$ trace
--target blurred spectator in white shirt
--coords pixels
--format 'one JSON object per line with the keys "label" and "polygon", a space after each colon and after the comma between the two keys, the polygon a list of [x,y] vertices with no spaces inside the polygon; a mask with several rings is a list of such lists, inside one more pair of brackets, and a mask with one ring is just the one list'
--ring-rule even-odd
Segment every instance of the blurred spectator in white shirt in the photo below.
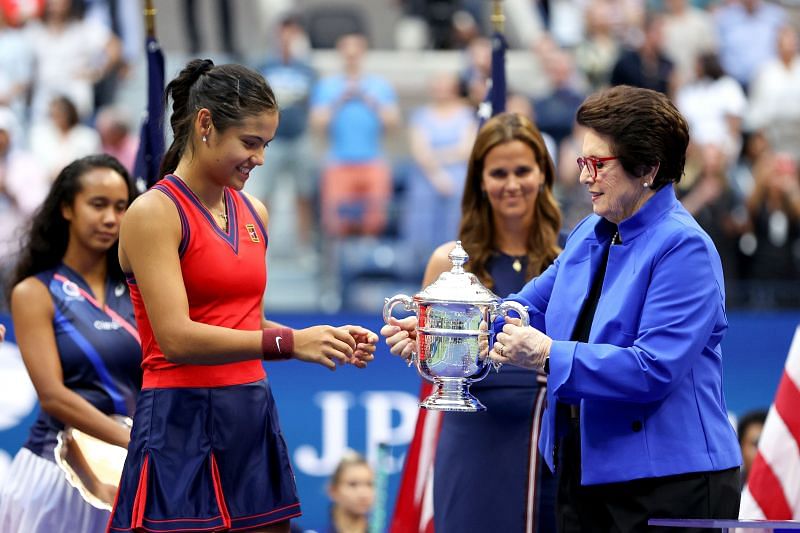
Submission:
{"label": "blurred spectator in white shirt", "polygon": [[796,30],[787,25],[782,27],[778,35],[778,57],[762,66],[751,85],[750,102],[746,125],[749,130],[761,130],[770,144],[776,151],[790,153],[800,161],[800,52],[798,52],[798,36]]}
{"label": "blurred spectator in white shirt", "polygon": [[31,78],[32,60],[31,50],[22,30],[9,25],[5,17],[4,11],[0,8],[0,106],[10,108],[15,114],[18,121],[23,121],[25,109],[25,94],[29,86]]}
{"label": "blurred spectator in white shirt", "polygon": [[48,0],[41,22],[35,21],[26,26],[26,37],[33,47],[34,65],[34,81],[32,99],[32,120],[40,120],[47,115],[49,104],[56,95],[67,95],[74,103],[82,120],[90,117],[94,110],[94,84],[105,76],[119,61],[121,50],[119,41],[106,26],[94,19],[84,18],[80,3],[72,0]]}
{"label": "blurred spectator in white shirt", "polygon": [[19,125],[13,112],[8,107],[0,107],[0,273],[14,262],[14,256],[18,249],[19,236],[30,216],[47,195],[50,183],[42,165],[29,153],[19,147],[18,138]]}
{"label": "blurred spectator in white shirt", "polygon": [[76,107],[67,97],[57,96],[50,104],[50,119],[36,123],[31,128],[30,146],[39,163],[47,173],[52,182],[63,167],[75,159],[101,151],[101,142],[97,131],[80,123]]}

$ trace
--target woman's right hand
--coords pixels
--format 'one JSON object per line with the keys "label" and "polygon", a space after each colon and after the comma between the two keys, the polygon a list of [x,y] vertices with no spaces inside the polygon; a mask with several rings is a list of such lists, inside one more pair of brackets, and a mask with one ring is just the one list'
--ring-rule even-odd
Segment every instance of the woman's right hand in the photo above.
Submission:
{"label": "woman's right hand", "polygon": [[317,363],[327,367],[331,370],[335,370],[337,365],[343,365],[351,360],[357,345],[356,341],[346,328],[338,328],[328,325],[320,325],[307,328],[294,330],[294,348],[293,357],[301,361]]}
{"label": "woman's right hand", "polygon": [[406,360],[410,359],[416,347],[416,334],[417,320],[416,316],[410,316],[399,320],[393,317],[390,319],[391,323],[383,326],[380,331],[381,335],[385,337],[391,353],[399,356]]}

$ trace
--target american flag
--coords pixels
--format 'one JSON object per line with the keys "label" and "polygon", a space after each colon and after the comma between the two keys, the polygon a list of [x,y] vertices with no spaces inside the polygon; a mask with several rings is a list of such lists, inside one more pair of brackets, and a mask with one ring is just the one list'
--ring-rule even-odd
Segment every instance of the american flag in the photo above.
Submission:
{"label": "american flag", "polygon": [[797,327],[775,398],[769,412],[759,440],[758,453],[752,465],[747,484],[743,492],[740,509],[740,519],[800,520],[800,407],[800,334],[800,327]]}
{"label": "american flag", "polygon": [[147,110],[141,126],[140,135],[140,142],[135,162],[133,175],[139,193],[143,192],[154,184],[161,178],[159,170],[165,147],[163,127],[165,75],[164,58],[161,47],[154,36],[148,36],[146,42],[148,80],[147,99]]}

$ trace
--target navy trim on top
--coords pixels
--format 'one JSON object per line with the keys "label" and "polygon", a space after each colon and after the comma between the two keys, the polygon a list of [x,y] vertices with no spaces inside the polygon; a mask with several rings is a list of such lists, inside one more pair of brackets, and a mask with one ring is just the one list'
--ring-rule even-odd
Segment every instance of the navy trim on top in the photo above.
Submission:
{"label": "navy trim on top", "polygon": [[158,190],[170,198],[177,208],[181,224],[181,240],[179,246],[179,257],[182,258],[188,246],[190,234],[190,226],[185,213],[179,201],[169,189],[163,185],[156,184],[151,187]]}
{"label": "navy trim on top", "polygon": [[254,218],[260,229],[264,238],[265,248],[268,244],[268,235],[262,220],[247,196],[247,195],[240,191],[236,191],[240,198],[242,199]]}
{"label": "navy trim on top", "polygon": [[216,233],[226,242],[230,245],[234,252],[238,256],[238,219],[236,210],[227,187],[223,189],[224,196],[228,213],[228,232],[222,230],[217,224],[212,214],[208,209],[190,188],[179,178],[173,175],[168,175],[164,179],[169,180],[194,204]]}

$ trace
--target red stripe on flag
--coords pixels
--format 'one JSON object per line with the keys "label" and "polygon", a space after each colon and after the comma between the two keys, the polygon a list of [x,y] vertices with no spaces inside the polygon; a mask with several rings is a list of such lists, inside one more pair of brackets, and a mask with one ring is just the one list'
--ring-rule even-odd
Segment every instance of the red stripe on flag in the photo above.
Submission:
{"label": "red stripe on flag", "polygon": [[[428,469],[433,465],[424,465],[420,464],[424,444],[423,439],[426,424],[430,424],[432,420],[441,421],[440,417],[431,417],[428,411],[420,408],[413,439],[408,448],[395,507],[395,512],[389,529],[390,533],[433,533],[433,524],[432,520],[423,525],[422,509],[425,498],[425,488],[418,499],[416,493],[419,478],[429,475]],[[428,382],[423,382],[420,393],[420,399],[426,398],[433,390],[432,384]],[[438,427],[436,430],[438,440]]]}
{"label": "red stripe on flag", "polygon": [[754,461],[748,479],[748,486],[753,497],[763,512],[766,519],[771,520],[792,520],[792,512],[779,480],[759,451]]}
{"label": "red stripe on flag", "polygon": [[781,418],[800,448],[800,409],[796,408],[800,405],[800,391],[789,375],[784,371],[775,399],[775,407]]}

